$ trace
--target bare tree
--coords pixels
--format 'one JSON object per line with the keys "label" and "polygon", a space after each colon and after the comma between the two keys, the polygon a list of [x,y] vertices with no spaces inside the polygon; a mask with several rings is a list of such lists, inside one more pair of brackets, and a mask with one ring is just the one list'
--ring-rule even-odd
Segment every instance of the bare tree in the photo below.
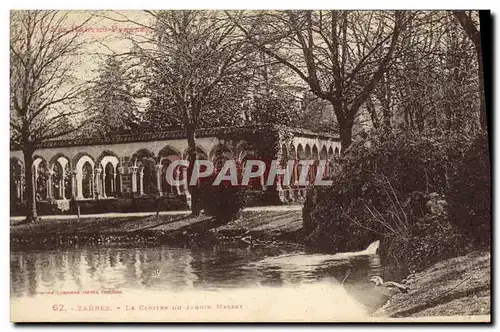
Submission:
{"label": "bare tree", "polygon": [[77,25],[68,21],[68,12],[31,10],[29,11],[12,11],[10,18],[10,99],[11,116],[10,118],[11,144],[23,151],[25,170],[27,211],[26,220],[32,222],[37,220],[37,214],[32,164],[33,155],[40,143],[66,135],[79,128],[79,120],[83,119],[83,109],[79,108],[76,102],[86,85],[76,81],[73,75],[83,45],[85,41],[80,38],[82,28],[91,18]]}
{"label": "bare tree", "polygon": [[[132,56],[140,59],[147,77],[154,77],[157,82],[161,82],[161,91],[154,91],[168,102],[182,120],[187,136],[189,165],[187,174],[189,180],[193,171],[194,162],[197,158],[196,139],[195,133],[203,113],[212,113],[214,104],[224,108],[220,101],[232,102],[232,97],[224,94],[224,89],[238,87],[246,69],[247,52],[245,52],[246,43],[234,37],[237,30],[232,22],[219,12],[213,11],[179,10],[181,11],[146,11],[152,18],[153,35],[133,36],[133,45]],[[195,186],[190,186],[193,214],[198,214],[201,210],[199,188]],[[220,109],[215,112],[214,117],[220,116]],[[126,17],[122,21],[131,22]]]}
{"label": "bare tree", "polygon": [[481,128],[485,130],[487,129],[487,118],[485,102],[484,88],[484,84],[483,63],[482,58],[481,35],[478,26],[478,19],[479,19],[477,11],[453,11],[453,14],[467,34],[472,43],[473,43],[476,54],[478,65],[479,90],[480,98],[480,120]]}
{"label": "bare tree", "polygon": [[288,11],[280,12],[267,11],[258,13],[244,12],[237,13],[227,12],[250,44],[288,67],[302,79],[316,96],[329,102],[333,107],[339,126],[342,149],[345,153],[352,140],[352,131],[356,116],[360,108],[366,101],[391,64],[392,56],[396,48],[398,39],[406,24],[407,16],[404,12],[312,11]]}

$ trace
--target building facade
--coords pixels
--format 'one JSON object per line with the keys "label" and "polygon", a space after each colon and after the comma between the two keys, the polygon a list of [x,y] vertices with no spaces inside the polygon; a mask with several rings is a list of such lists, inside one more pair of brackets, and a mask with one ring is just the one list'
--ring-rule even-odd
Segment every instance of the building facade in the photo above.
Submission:
{"label": "building facade", "polygon": [[[187,186],[171,186],[166,179],[166,169],[171,162],[177,159],[187,159],[188,145],[184,131],[171,131],[166,132],[118,136],[106,139],[90,138],[55,140],[45,142],[35,151],[32,166],[37,201],[55,202],[63,206],[70,200],[83,200],[106,199],[127,196],[166,195],[185,195],[189,199],[189,192]],[[301,129],[287,128],[269,125],[260,126],[228,127],[201,129],[196,132],[197,152],[197,159],[211,160],[217,167],[223,160],[232,159],[241,164],[250,159],[259,159],[259,152],[255,147],[255,140],[264,137],[274,137],[280,147],[276,157],[286,160],[328,160],[331,166],[340,154],[340,141],[337,135],[315,133]],[[24,168],[22,151],[10,150],[11,170],[11,201],[24,202]],[[295,168],[290,186],[284,187],[277,183],[278,189],[286,199],[303,196],[305,188],[300,188],[294,185],[297,181],[298,172]],[[188,170],[184,167],[179,167],[174,170],[174,179],[186,178]],[[253,186],[267,190],[263,180]],[[281,136],[284,129],[287,133],[287,138]],[[273,132],[277,135],[262,136]],[[328,166],[327,173],[331,173]]]}

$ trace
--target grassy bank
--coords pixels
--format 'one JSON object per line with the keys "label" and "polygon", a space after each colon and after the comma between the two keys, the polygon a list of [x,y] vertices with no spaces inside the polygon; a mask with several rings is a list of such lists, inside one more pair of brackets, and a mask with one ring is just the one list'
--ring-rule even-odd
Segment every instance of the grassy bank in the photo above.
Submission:
{"label": "grassy bank", "polygon": [[442,261],[420,272],[410,276],[408,282],[409,290],[408,294],[400,293],[394,294],[386,305],[375,312],[375,316],[394,317],[456,316],[475,315],[490,315],[490,302],[491,258],[489,252],[477,251],[466,255]]}
{"label": "grassy bank", "polygon": [[71,219],[43,220],[35,224],[24,224],[19,221],[11,221],[11,244],[13,248],[42,247],[57,247],[67,245],[84,244],[97,245],[105,243],[112,244],[154,244],[163,243],[167,244],[204,243],[235,241],[244,243],[256,241],[272,241],[279,240],[297,242],[302,225],[301,211],[293,211],[248,211],[242,212],[241,218],[222,226],[217,226],[211,217],[203,215],[196,217],[188,215],[152,215],[136,217],[118,217]]}

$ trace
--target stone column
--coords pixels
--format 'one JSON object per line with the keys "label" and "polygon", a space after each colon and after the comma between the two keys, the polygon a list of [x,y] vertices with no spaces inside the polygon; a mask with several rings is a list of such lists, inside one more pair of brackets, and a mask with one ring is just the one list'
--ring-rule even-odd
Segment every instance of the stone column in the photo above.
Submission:
{"label": "stone column", "polygon": [[155,165],[156,177],[156,182],[159,196],[162,196],[162,189],[161,184],[162,186],[161,175],[163,165],[159,164],[160,165]]}
{"label": "stone column", "polygon": [[188,186],[187,173],[187,167],[183,167],[182,169],[183,179],[185,179],[183,186],[184,193],[187,195],[189,194]]}
{"label": "stone column", "polygon": [[83,186],[82,182],[83,178],[82,174],[77,174],[75,175],[76,187],[76,199],[83,199]]}
{"label": "stone column", "polygon": [[62,173],[62,177],[60,186],[61,194],[61,198],[64,200],[66,200],[65,187],[65,183],[66,173],[63,167]]}
{"label": "stone column", "polygon": [[21,175],[20,180],[20,198],[21,202],[24,202],[24,193],[25,183],[25,179],[24,175]]}
{"label": "stone column", "polygon": [[77,196],[76,189],[76,173],[77,172],[73,171],[70,173],[71,179],[71,198],[75,198],[75,200]]}
{"label": "stone column", "polygon": [[102,170],[100,168],[96,168],[98,169],[95,169],[95,180],[94,180],[96,192],[97,192],[97,197],[100,198],[102,197],[102,190],[101,186],[100,175]]}
{"label": "stone column", "polygon": [[[175,180],[180,180],[180,170],[178,166],[175,170]],[[176,185],[177,193],[177,195],[181,195],[181,189],[180,185]]]}
{"label": "stone column", "polygon": [[139,187],[140,191],[140,195],[144,195],[144,185],[143,181],[144,173],[143,169],[142,169],[139,174],[140,178]]}
{"label": "stone column", "polygon": [[51,170],[49,172],[48,170],[47,188],[47,201],[53,201],[53,195],[52,190],[53,192],[52,183],[52,176],[53,176],[55,172]]}
{"label": "stone column", "polygon": [[111,191],[116,197],[115,193],[116,195],[116,184],[115,182],[117,177],[117,173],[113,173],[113,176],[111,180]]}
{"label": "stone column", "polygon": [[21,190],[22,186],[21,182],[21,178],[20,175],[18,179],[16,179],[16,196],[19,201],[21,201]]}
{"label": "stone column", "polygon": [[116,194],[121,194],[123,190],[122,188],[123,188],[122,180],[123,174],[123,167],[118,167],[118,178],[119,190],[120,188],[119,192],[116,192],[116,187],[115,190]]}
{"label": "stone column", "polygon": [[134,166],[130,167],[131,172],[131,176],[132,192],[135,193],[137,192],[137,174],[138,168],[137,166]]}
{"label": "stone column", "polygon": [[102,187],[102,197],[106,198],[107,197],[106,192],[106,185],[105,183],[106,173],[104,169],[102,172],[102,181],[101,179]]}

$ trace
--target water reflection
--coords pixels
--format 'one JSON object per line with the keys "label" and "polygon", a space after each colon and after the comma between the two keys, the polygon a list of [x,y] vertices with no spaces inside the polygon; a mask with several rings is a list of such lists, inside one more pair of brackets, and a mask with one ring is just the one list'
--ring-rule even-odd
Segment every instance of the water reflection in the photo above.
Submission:
{"label": "water reflection", "polygon": [[156,290],[179,291],[198,289],[238,288],[245,287],[295,285],[317,282],[326,278],[335,278],[340,282],[347,276],[344,287],[354,294],[364,294],[374,287],[367,281],[372,275],[384,275],[378,255],[340,255],[309,254],[292,250],[287,251],[273,247],[245,248],[196,248],[151,247],[147,248],[81,248],[67,251],[19,252],[11,252],[11,297],[35,296],[39,292],[114,289],[125,290]]}

